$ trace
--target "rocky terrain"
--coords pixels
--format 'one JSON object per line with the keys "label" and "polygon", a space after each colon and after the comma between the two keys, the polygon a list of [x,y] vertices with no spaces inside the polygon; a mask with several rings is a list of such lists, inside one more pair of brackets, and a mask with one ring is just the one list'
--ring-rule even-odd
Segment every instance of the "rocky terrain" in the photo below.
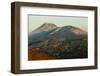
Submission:
{"label": "rocky terrain", "polygon": [[29,32],[28,39],[28,45],[29,49],[28,52],[29,60],[40,60],[55,59],[69,59],[82,58],[86,58],[88,57],[87,44],[88,46],[87,39],[87,32],[79,28],[69,25],[67,25],[63,27],[57,27],[57,25],[50,23],[45,23],[43,24],[39,27],[30,33]]}

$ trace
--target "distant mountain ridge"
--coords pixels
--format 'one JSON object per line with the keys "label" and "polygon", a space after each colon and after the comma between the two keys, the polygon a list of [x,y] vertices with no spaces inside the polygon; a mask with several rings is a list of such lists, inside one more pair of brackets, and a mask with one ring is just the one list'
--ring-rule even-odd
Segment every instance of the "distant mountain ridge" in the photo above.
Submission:
{"label": "distant mountain ridge", "polygon": [[69,25],[61,27],[56,27],[58,26],[52,23],[46,23],[48,22],[44,23],[39,27],[30,33],[29,33],[28,37],[29,41],[28,40],[29,45],[35,42],[42,41],[45,39],[50,38],[54,38],[54,37],[59,39],[60,38],[64,39],[65,38],[69,39],[68,38],[70,39],[71,38],[76,38],[74,37],[79,38],[83,36],[81,35],[85,35],[88,33],[84,31],[79,28],[72,26]]}
{"label": "distant mountain ridge", "polygon": [[58,59],[65,59],[80,58],[87,58],[88,56],[87,47],[88,49],[87,44],[88,44],[87,41],[87,32],[79,28],[69,25],[61,27],[56,27],[58,26],[52,23],[45,23],[43,24],[38,28],[31,32],[28,36],[28,42],[29,50],[32,50],[30,51],[34,53],[36,52],[40,52],[44,54],[48,54],[46,55],[51,56],[50,58],[52,58],[52,57]]}

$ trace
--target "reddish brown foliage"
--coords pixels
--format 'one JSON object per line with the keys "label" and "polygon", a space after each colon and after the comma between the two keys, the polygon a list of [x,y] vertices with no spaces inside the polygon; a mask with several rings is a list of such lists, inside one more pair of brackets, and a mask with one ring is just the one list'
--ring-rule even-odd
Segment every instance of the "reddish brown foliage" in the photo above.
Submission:
{"label": "reddish brown foliage", "polygon": [[34,51],[36,50],[33,51],[33,49],[29,49],[28,52],[28,60],[42,60],[55,59],[55,58],[39,50],[37,51],[38,50]]}

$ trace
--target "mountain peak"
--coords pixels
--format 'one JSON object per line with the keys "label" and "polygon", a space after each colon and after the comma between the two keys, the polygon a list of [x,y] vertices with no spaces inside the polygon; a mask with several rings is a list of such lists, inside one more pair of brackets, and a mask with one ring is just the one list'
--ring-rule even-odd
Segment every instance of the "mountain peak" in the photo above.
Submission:
{"label": "mountain peak", "polygon": [[46,22],[44,23],[39,27],[32,32],[37,33],[41,32],[46,31],[46,32],[51,31],[57,28],[57,26],[55,24]]}
{"label": "mountain peak", "polygon": [[43,41],[45,39],[50,39],[48,40],[53,39],[67,40],[66,39],[68,40],[73,39],[71,40],[75,39],[79,39],[85,37],[87,37],[87,32],[79,28],[74,26],[68,25],[61,27],[57,27],[55,24],[51,23],[46,23],[48,22],[44,23],[39,27],[33,31],[29,34],[29,44],[34,43],[32,42]]}
{"label": "mountain peak", "polygon": [[55,24],[46,22],[44,23],[43,23],[41,27],[48,28],[56,28],[57,26]]}
{"label": "mountain peak", "polygon": [[73,29],[74,27],[74,29],[78,29],[79,28],[69,25],[67,25],[61,28]]}
{"label": "mountain peak", "polygon": [[69,25],[62,27],[61,31],[62,29],[64,31],[65,30],[69,31],[67,30],[71,31],[77,35],[83,34],[87,34],[87,32],[77,27],[71,26],[72,25]]}

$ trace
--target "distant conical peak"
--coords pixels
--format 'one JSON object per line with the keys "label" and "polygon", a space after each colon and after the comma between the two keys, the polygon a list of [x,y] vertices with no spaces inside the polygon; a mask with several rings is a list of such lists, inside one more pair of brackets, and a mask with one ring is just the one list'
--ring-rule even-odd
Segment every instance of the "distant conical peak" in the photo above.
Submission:
{"label": "distant conical peak", "polygon": [[39,27],[33,31],[33,32],[37,33],[45,31],[48,32],[53,30],[57,28],[57,26],[55,24],[46,22],[44,23]]}
{"label": "distant conical peak", "polygon": [[42,24],[42,27],[57,27],[55,24],[47,22],[46,22]]}
{"label": "distant conical peak", "polygon": [[45,22],[42,24],[55,24],[53,23]]}

